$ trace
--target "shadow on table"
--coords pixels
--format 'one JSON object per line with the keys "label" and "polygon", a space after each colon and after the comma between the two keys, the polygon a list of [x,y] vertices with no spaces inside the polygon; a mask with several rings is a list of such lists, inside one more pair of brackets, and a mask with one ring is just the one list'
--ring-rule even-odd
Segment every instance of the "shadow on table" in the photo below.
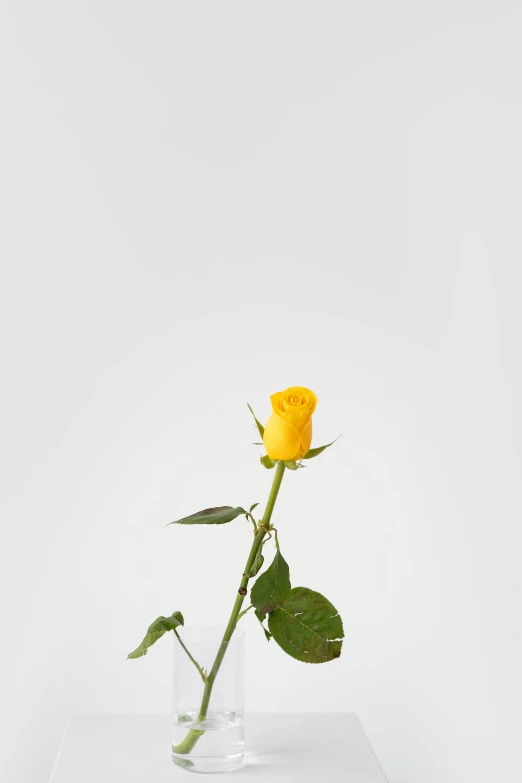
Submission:
{"label": "shadow on table", "polygon": [[314,767],[313,758],[309,742],[297,743],[293,742],[291,746],[274,742],[273,738],[265,743],[260,743],[247,748],[245,752],[245,764],[241,771],[243,776],[259,777],[260,771],[272,776],[279,771],[283,774],[288,772],[289,762],[294,759],[300,759],[301,763],[308,757]]}

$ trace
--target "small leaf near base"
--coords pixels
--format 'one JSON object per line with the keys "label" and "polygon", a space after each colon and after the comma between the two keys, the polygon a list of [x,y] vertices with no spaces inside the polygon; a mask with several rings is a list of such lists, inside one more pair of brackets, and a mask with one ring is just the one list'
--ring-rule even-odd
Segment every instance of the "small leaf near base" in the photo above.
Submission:
{"label": "small leaf near base", "polygon": [[147,633],[139,646],[126,657],[129,659],[135,659],[146,655],[149,648],[168,631],[173,630],[179,626],[184,624],[184,620],[181,612],[176,611],[169,617],[159,616],[149,627]]}

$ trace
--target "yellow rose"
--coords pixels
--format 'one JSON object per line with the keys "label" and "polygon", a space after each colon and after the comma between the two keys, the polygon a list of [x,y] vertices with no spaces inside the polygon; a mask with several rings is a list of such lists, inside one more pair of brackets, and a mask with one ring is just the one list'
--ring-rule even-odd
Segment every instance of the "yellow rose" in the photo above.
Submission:
{"label": "yellow rose", "polygon": [[312,439],[312,422],[311,418],[317,403],[317,396],[310,390],[303,387],[296,386],[271,395],[272,413],[266,425],[263,437],[268,456],[274,460],[282,460],[287,461],[300,459],[309,451]]}

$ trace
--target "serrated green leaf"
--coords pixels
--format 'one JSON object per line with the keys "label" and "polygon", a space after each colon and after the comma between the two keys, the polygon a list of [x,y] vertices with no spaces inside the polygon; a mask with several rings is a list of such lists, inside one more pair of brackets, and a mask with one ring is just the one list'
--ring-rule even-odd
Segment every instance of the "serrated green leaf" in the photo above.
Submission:
{"label": "serrated green leaf", "polygon": [[276,461],[272,460],[267,456],[269,455],[263,455],[260,459],[261,464],[265,467],[265,468],[270,469],[274,468],[276,464]]}
{"label": "serrated green leaf", "polygon": [[291,588],[288,565],[278,549],[272,563],[269,567],[256,581],[251,591],[251,604],[262,614],[266,614],[273,611],[283,604],[290,592]]}
{"label": "serrated green leaf", "polygon": [[297,587],[290,592],[283,604],[269,615],[268,622],[269,629],[275,640],[284,651],[295,659],[309,663],[320,663],[330,661],[340,656],[344,633],[341,619],[335,607],[322,595],[307,588]]}
{"label": "serrated green leaf", "polygon": [[247,405],[255,421],[255,423],[259,432],[261,437],[263,438],[264,436],[264,427],[261,423],[256,417],[252,408],[248,402]]}
{"label": "serrated green leaf", "polygon": [[256,608],[255,612],[254,612],[264,632],[265,636],[268,642],[272,638],[272,634],[268,631],[264,625],[263,621],[266,615],[260,613]]}
{"label": "serrated green leaf", "polygon": [[241,507],[222,506],[202,510],[191,515],[174,521],[168,524],[221,524],[230,522],[238,516],[247,512]]}
{"label": "serrated green leaf", "polygon": [[160,638],[168,631],[173,630],[179,626],[184,624],[184,619],[180,611],[176,611],[169,617],[159,616],[149,627],[147,633],[139,646],[126,657],[129,659],[133,659],[141,657],[147,654],[147,650]]}
{"label": "serrated green leaf", "polygon": [[264,562],[264,557],[260,548],[257,553],[253,563],[250,569],[248,574],[250,578],[255,577],[262,567]]}
{"label": "serrated green leaf", "polygon": [[322,453],[326,449],[335,443],[341,436],[339,436],[333,441],[325,445],[311,449],[303,457],[303,459],[310,459],[315,457]]}

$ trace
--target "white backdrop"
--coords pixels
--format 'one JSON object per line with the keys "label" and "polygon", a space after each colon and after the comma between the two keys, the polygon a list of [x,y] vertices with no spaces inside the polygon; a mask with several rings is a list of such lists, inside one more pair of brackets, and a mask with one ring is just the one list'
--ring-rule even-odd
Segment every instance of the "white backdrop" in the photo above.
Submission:
{"label": "white backdrop", "polygon": [[347,636],[341,660],[324,666],[305,666],[265,641],[253,617],[247,616],[249,710],[356,711],[391,783],[513,783],[521,781],[522,671],[520,486],[522,117],[520,29],[522,10],[517,2],[198,2],[3,2],[0,29],[1,126],[2,363],[1,692],[3,777],[11,783],[45,783],[67,718],[71,712],[169,711],[171,643],[164,641],[139,662],[124,660],[153,618],[180,608],[190,622],[225,624],[252,535],[242,520],[214,529],[165,528],[169,520],[212,504],[248,504],[266,499],[272,474],[260,467],[246,400],[266,419],[269,394],[294,383],[317,391],[316,445],[344,433],[337,445],[299,474],[286,475],[275,517],[295,584],[304,583],[327,594],[343,615]]}

